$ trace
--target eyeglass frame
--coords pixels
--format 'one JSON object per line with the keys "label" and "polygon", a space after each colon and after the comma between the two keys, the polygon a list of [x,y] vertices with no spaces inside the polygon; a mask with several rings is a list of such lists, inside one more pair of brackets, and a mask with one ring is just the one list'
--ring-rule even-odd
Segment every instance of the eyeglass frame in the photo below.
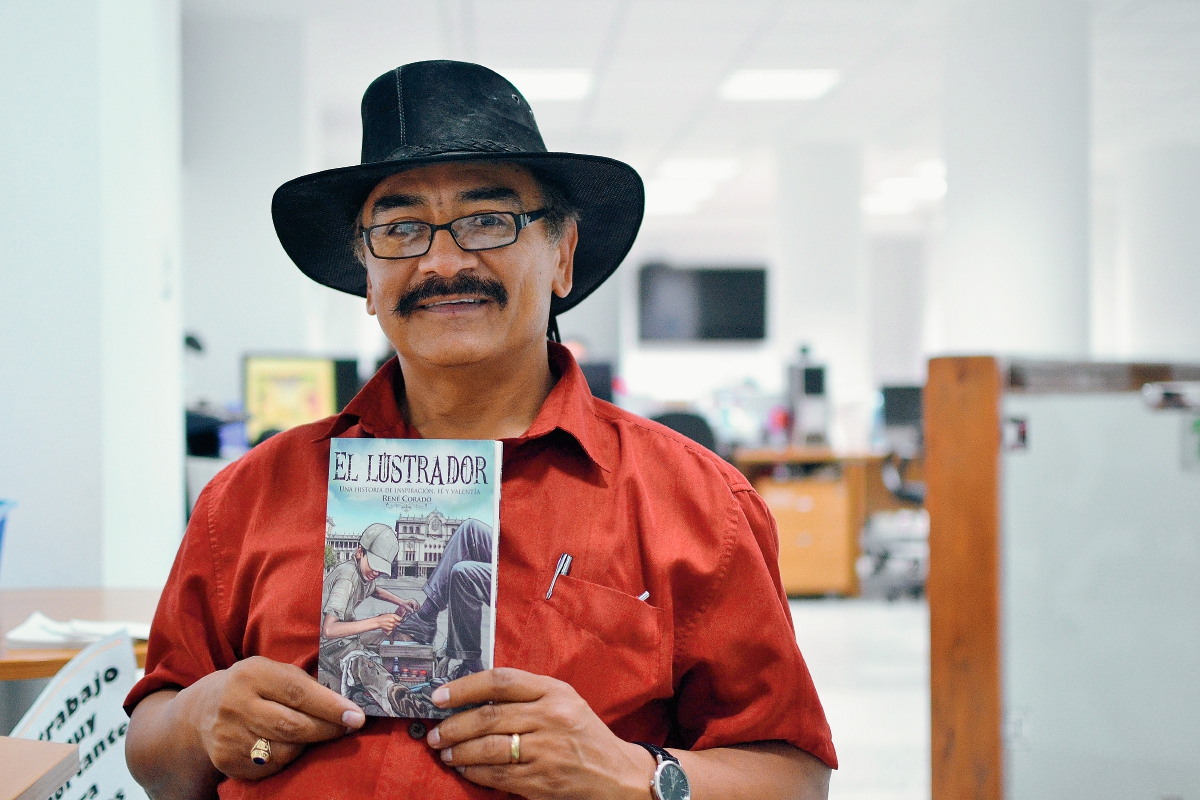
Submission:
{"label": "eyeglass frame", "polygon": [[[520,232],[534,222],[545,217],[548,212],[547,207],[533,211],[522,213],[506,211],[479,212],[462,216],[442,224],[429,223],[419,220],[414,220],[429,227],[429,235],[426,250],[413,255],[388,257],[376,254],[370,242],[370,232],[375,229],[397,224],[399,221],[375,224],[361,229],[364,244],[373,257],[383,260],[403,260],[425,256],[431,248],[436,233],[441,230],[447,230],[456,245],[465,252],[484,252],[510,246],[518,240]],[[455,223],[473,217],[486,216],[488,215],[506,215],[512,217],[515,227],[514,238],[506,243],[490,247],[469,249],[461,245],[456,236],[452,227]]]}

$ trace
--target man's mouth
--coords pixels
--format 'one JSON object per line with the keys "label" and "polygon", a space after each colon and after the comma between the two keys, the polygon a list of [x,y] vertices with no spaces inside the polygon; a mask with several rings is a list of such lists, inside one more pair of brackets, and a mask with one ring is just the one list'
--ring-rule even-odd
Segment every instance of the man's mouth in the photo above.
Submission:
{"label": "man's mouth", "polygon": [[477,306],[485,304],[489,301],[484,298],[456,298],[452,299],[436,300],[419,304],[417,308],[424,309],[463,306]]}
{"label": "man's mouth", "polygon": [[481,277],[470,272],[461,272],[449,279],[438,276],[430,277],[400,297],[394,309],[399,316],[407,317],[419,310],[447,313],[456,310],[465,311],[494,301],[502,310],[508,303],[508,294],[502,283],[494,279]]}

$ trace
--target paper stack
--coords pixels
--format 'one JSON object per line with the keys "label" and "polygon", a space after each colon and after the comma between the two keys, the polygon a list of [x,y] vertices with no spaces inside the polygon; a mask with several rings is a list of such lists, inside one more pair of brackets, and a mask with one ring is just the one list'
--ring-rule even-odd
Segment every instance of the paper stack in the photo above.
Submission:
{"label": "paper stack", "polygon": [[150,627],[148,623],[129,621],[91,621],[74,619],[66,622],[57,621],[35,611],[23,622],[4,635],[9,648],[80,648],[123,630],[127,630],[131,639],[148,640]]}

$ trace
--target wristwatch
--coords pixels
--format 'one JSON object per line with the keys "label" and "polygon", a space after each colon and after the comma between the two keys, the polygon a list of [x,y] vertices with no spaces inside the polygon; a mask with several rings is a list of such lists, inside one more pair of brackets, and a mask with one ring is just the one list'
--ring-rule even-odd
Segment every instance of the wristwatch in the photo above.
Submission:
{"label": "wristwatch", "polygon": [[691,796],[689,782],[685,772],[677,759],[664,749],[655,745],[637,741],[636,744],[646,749],[656,758],[657,766],[651,781],[651,789],[655,800],[690,800]]}

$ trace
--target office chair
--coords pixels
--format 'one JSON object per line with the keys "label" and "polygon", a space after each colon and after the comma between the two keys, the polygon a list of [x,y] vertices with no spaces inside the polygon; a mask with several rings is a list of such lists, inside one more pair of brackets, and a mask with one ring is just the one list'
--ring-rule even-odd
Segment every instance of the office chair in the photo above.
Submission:
{"label": "office chair", "polygon": [[668,412],[652,418],[653,421],[663,425],[716,453],[716,442],[714,433],[706,420],[698,414],[686,412]]}

